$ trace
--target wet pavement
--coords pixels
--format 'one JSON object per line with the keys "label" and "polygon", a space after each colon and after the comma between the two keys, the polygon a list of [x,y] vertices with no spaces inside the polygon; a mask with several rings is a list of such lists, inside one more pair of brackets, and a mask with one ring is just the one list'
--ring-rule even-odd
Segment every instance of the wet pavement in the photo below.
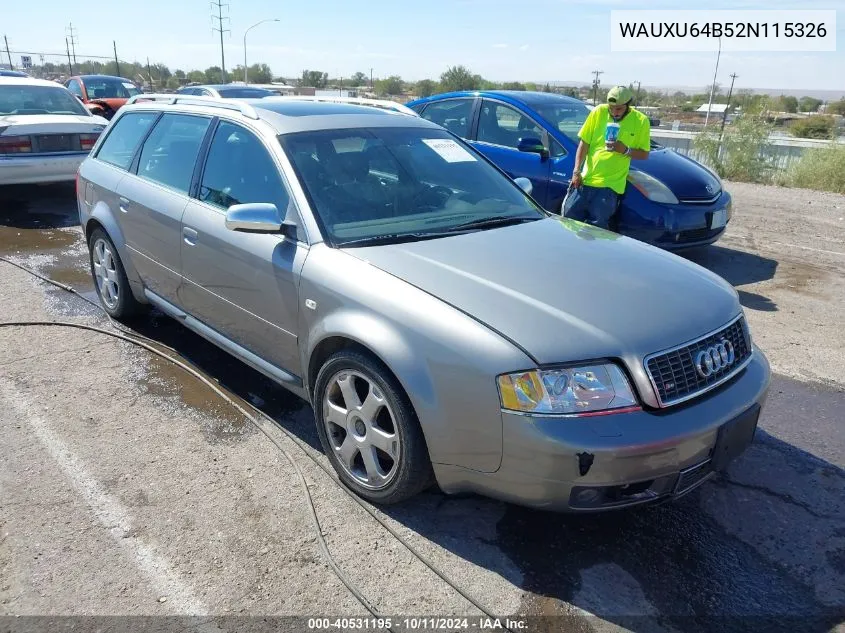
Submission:
{"label": "wet pavement", "polygon": [[[829,631],[845,622],[845,416],[845,389],[842,385],[813,383],[776,375],[754,444],[726,474],[676,503],[601,516],[566,516],[530,510],[475,497],[447,498],[432,490],[406,504],[385,510],[385,514],[454,554],[488,570],[498,568],[482,541],[518,567],[524,592],[523,613],[535,615],[571,615],[573,606],[583,611],[569,620],[567,631],[601,628],[588,614],[631,631]],[[95,297],[71,187],[15,188],[0,193],[0,255],[10,257],[90,297]],[[172,347],[210,379],[252,404],[318,451],[319,443],[308,406],[256,372],[155,310],[132,326],[137,332]],[[205,385],[162,359],[152,358],[140,380],[148,392],[162,398],[175,398],[216,420],[208,432],[211,441],[232,441],[251,431],[240,415],[212,395]],[[773,277],[779,262],[766,258],[746,259],[718,247],[697,258],[723,276]],[[58,316],[92,316],[97,312],[79,298],[55,287],[44,288]],[[778,281],[817,293],[805,277],[813,273],[791,262],[788,276]],[[470,517],[488,512],[500,516],[493,537]],[[771,311],[770,303],[746,295],[743,302],[750,310]]]}

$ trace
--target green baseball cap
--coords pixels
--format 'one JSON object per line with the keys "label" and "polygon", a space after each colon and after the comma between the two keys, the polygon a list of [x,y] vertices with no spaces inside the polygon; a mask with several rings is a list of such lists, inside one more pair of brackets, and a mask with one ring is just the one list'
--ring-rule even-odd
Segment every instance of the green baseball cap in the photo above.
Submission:
{"label": "green baseball cap", "polygon": [[614,105],[619,105],[627,103],[632,100],[634,95],[630,89],[624,86],[615,86],[609,90],[607,97],[607,103]]}

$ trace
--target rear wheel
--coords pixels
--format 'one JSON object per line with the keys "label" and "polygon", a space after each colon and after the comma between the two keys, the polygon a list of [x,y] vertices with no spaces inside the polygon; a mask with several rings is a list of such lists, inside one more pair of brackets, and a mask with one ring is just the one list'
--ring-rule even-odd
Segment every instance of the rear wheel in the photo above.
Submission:
{"label": "rear wheel", "polygon": [[357,494],[375,503],[387,504],[398,503],[416,495],[431,485],[433,478],[427,446],[417,418],[404,391],[384,365],[368,355],[352,350],[341,350],[330,357],[321,369],[316,380],[314,406],[319,436],[325,452],[342,481]]}
{"label": "rear wheel", "polygon": [[99,228],[93,231],[89,241],[89,254],[91,270],[100,302],[106,312],[115,319],[124,319],[136,315],[143,309],[143,305],[134,298],[123,266],[116,248],[106,232]]}

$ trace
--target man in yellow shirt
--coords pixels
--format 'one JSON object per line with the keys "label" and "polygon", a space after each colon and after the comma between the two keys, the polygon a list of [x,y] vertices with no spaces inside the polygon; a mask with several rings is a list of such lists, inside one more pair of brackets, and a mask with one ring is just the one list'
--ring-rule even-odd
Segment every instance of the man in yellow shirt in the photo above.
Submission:
{"label": "man in yellow shirt", "polygon": [[648,117],[632,107],[633,92],[624,86],[616,86],[608,92],[606,104],[600,105],[591,111],[579,132],[580,141],[576,154],[575,167],[571,181],[571,190],[565,201],[563,216],[607,229],[618,207],[620,197],[625,191],[631,161],[648,159],[650,147],[650,123]]}

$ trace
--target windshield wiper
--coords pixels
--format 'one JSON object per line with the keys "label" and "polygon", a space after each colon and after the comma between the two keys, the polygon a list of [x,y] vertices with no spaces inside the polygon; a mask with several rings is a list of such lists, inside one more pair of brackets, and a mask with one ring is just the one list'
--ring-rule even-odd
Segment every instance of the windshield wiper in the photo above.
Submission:
{"label": "windshield wiper", "polygon": [[439,238],[447,236],[449,232],[420,232],[416,233],[386,234],[351,240],[337,243],[337,247],[381,245],[393,244]]}
{"label": "windshield wiper", "polygon": [[450,232],[457,231],[462,231],[467,229],[484,228],[488,228],[520,224],[542,219],[537,216],[527,216],[510,216],[508,217],[490,217],[474,220],[451,227]]}

